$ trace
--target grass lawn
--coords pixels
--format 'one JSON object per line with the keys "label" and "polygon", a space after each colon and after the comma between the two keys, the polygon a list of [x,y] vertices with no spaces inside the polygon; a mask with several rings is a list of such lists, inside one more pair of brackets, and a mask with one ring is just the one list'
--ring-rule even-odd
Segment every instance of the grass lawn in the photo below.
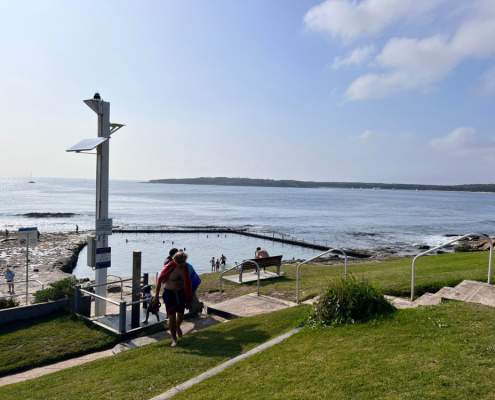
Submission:
{"label": "grass lawn", "polygon": [[116,337],[102,330],[96,328],[87,322],[67,314],[56,314],[35,320],[37,322],[25,321],[18,322],[0,328],[0,377],[17,371],[51,363],[86,353],[106,348],[116,343]]}
{"label": "grass lawn", "polygon": [[190,389],[175,398],[192,400],[197,399],[332,399],[336,400],[353,399],[495,399],[493,375],[495,370],[495,309],[471,304],[452,302],[440,306],[400,311],[390,318],[368,323],[331,328],[305,329],[281,344],[242,362]]}
{"label": "grass lawn", "polygon": [[116,399],[148,399],[216,365],[291,329],[304,320],[310,307],[301,306],[276,312],[272,314],[234,320],[223,324],[219,324],[183,337],[178,348],[171,348],[169,340],[124,352],[110,358],[104,359],[25,382],[0,388],[0,396],[1,400],[36,399],[45,400]]}
{"label": "grass lawn", "polygon": [[[420,258],[417,263],[416,286],[416,296],[428,291],[435,291],[444,286],[454,286],[465,279],[486,281],[487,275],[488,252],[472,252],[468,253],[452,253]],[[408,296],[410,291],[411,257],[391,260],[353,263],[349,265],[349,271],[358,278],[366,278],[374,285],[381,288],[386,294],[402,296]],[[343,273],[342,263],[331,266],[313,265],[304,265],[301,270],[301,300],[315,296],[328,285],[328,280]],[[283,278],[261,282],[261,293],[294,301],[296,284],[295,273],[295,265],[284,265],[282,269],[286,274]],[[221,300],[219,293],[218,273],[201,275],[203,282],[199,289],[201,295],[208,297],[214,297],[217,302]],[[224,293],[223,298],[229,298],[256,291],[256,283],[239,285],[224,281]]]}

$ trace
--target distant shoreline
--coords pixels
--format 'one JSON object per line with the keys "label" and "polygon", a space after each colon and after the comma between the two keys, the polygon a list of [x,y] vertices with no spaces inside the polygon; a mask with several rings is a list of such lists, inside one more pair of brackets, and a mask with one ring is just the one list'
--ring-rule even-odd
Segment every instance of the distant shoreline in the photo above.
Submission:
{"label": "distant shoreline", "polygon": [[205,185],[232,186],[263,187],[294,188],[334,188],[357,189],[386,190],[443,191],[478,192],[495,193],[495,184],[473,184],[451,185],[434,185],[412,184],[379,183],[357,182],[328,182],[285,180],[257,179],[245,178],[209,177],[200,177],[198,178],[168,179],[156,179],[150,180],[146,183]]}

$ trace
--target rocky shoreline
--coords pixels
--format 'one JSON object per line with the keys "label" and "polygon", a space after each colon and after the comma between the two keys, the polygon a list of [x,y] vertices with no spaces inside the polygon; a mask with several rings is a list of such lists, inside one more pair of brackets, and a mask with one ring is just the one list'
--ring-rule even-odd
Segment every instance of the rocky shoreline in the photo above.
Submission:
{"label": "rocky shoreline", "polygon": [[[87,242],[86,233],[60,233],[45,233],[41,234],[39,243],[29,251],[29,278],[34,281],[30,283],[30,292],[40,289],[40,284],[33,280],[40,281],[45,285],[70,276],[76,266],[80,251],[84,248]],[[16,232],[12,232],[6,237],[4,232],[0,232],[0,296],[5,295],[7,290],[3,277],[7,265],[11,265],[15,273],[15,281],[25,281],[25,265],[26,259],[25,248],[19,245]],[[371,250],[361,249],[345,249],[351,263],[369,260],[384,260],[394,257],[410,257],[421,251],[430,250],[428,245],[412,245],[405,248],[384,247]],[[435,253],[489,250],[488,240],[479,237],[472,237],[438,251]],[[340,263],[342,259],[338,254],[329,254],[314,261],[326,264]],[[303,260],[284,260],[284,263],[296,263]],[[446,240],[453,239],[453,235],[445,235]]]}
{"label": "rocky shoreline", "polygon": [[[40,289],[40,284],[33,280],[41,281],[45,285],[70,276],[76,265],[79,254],[87,242],[85,234],[67,233],[41,233],[39,243],[33,248],[29,248],[29,279],[34,281],[29,283],[29,289],[31,293]],[[26,251],[24,246],[20,246],[18,241],[16,232],[10,233],[7,238],[3,232],[0,235],[0,283],[4,283],[4,273],[7,265],[11,266],[15,273],[15,281],[20,281],[25,280],[26,262]],[[5,295],[7,291],[6,285],[0,285],[0,296]]]}

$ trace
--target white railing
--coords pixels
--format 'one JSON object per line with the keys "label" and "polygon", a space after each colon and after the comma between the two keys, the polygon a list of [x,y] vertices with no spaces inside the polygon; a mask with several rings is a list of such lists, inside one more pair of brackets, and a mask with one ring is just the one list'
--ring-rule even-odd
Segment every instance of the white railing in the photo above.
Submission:
{"label": "white railing", "polygon": [[243,261],[239,264],[227,269],[220,273],[219,281],[220,283],[220,292],[223,293],[223,276],[228,272],[234,269],[236,269],[240,268],[240,277],[242,273],[242,269],[243,265],[247,264],[251,264],[255,266],[257,274],[257,294],[259,297],[260,293],[260,269],[259,265],[256,261],[247,259]]}
{"label": "white railing", "polygon": [[[17,294],[9,294],[0,296],[0,299],[12,298],[26,296],[26,304],[30,303],[29,302],[29,292],[25,291]],[[28,281],[24,280],[20,280],[11,282],[11,284],[17,284],[17,283],[21,284],[25,284],[31,282],[35,282],[41,286],[41,290],[45,289],[44,288],[44,283],[36,279],[28,279]],[[5,286],[10,284],[6,282],[4,283],[0,283],[0,286]]]}
{"label": "white railing", "polygon": [[348,270],[348,257],[344,250],[337,248],[332,248],[316,256],[310,258],[299,263],[296,267],[296,303],[299,304],[300,302],[299,294],[300,290],[300,270],[302,266],[321,257],[330,253],[341,253],[344,257],[344,276],[347,276]]}
{"label": "white railing", "polygon": [[414,297],[416,269],[416,263],[417,259],[423,256],[443,248],[467,238],[474,237],[482,237],[486,238],[489,244],[489,251],[488,270],[487,283],[491,284],[492,268],[493,245],[493,241],[488,234],[470,233],[465,235],[464,235],[437,246],[418,254],[413,258],[411,268],[411,281],[410,300],[414,302]]}

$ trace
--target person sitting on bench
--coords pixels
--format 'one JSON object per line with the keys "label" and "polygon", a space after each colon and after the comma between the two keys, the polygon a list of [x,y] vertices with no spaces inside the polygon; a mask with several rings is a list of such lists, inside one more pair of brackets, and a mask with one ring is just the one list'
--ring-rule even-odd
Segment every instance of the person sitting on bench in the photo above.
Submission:
{"label": "person sitting on bench", "polygon": [[260,248],[262,247],[257,247],[255,254],[255,258],[257,259],[261,258],[265,258],[269,257],[269,256],[268,252],[264,249]]}

